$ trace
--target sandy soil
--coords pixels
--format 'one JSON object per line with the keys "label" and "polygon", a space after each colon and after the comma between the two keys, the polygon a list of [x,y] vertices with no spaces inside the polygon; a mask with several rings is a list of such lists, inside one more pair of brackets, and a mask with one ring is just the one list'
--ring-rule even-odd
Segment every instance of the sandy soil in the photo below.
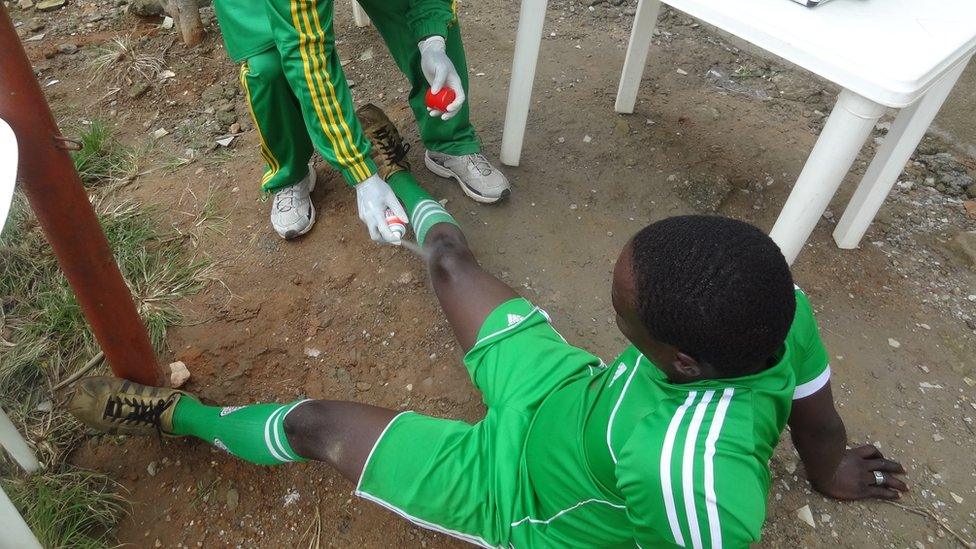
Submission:
{"label": "sandy soil", "polygon": [[[625,344],[612,322],[609,289],[611,265],[626,238],[650,221],[682,212],[715,211],[770,228],[814,141],[836,90],[791,67],[744,52],[739,46],[682,16],[667,16],[656,39],[634,116],[614,115],[612,103],[634,6],[557,0],[551,4],[521,167],[505,169],[515,187],[511,201],[491,208],[469,202],[454,184],[427,174],[403,92],[405,85],[374,29],[356,29],[344,4],[337,15],[339,46],[357,103],[372,101],[386,108],[416,148],[410,155],[422,179],[459,219],[483,265],[547,308],[566,337],[610,360]],[[460,353],[425,281],[421,264],[406,251],[373,245],[357,219],[353,195],[321,161],[314,199],[320,218],[314,230],[298,242],[281,242],[267,224],[268,203],[259,199],[257,137],[249,130],[227,150],[207,151],[213,138],[173,130],[179,126],[200,127],[214,115],[200,95],[214,83],[234,88],[237,73],[214,38],[196,51],[170,46],[165,65],[177,75],[133,100],[123,91],[103,99],[105,84],[90,82],[85,58],[117,32],[145,34],[147,47],[166,48],[176,36],[128,15],[112,21],[88,21],[106,5],[81,1],[46,16],[48,37],[27,44],[43,83],[59,79],[45,91],[65,125],[97,117],[111,121],[119,133],[138,142],[159,126],[172,131],[155,148],[159,165],[195,146],[196,161],[140,177],[122,192],[165,210],[166,220],[188,234],[188,243],[217,261],[220,281],[184,304],[188,324],[171,331],[169,360],[183,360],[194,374],[187,388],[214,402],[288,401],[302,396],[353,399],[449,417],[477,420],[483,408],[460,365]],[[921,514],[881,502],[838,504],[810,492],[787,436],[776,453],[763,546],[962,547],[937,519],[967,540],[974,540],[976,488],[972,417],[976,415],[974,332],[976,273],[949,243],[960,231],[976,229],[960,201],[921,185],[898,187],[858,251],[837,250],[829,234],[874,147],[871,143],[795,266],[796,281],[812,296],[832,358],[834,388],[852,443],[873,442],[906,465],[913,490],[902,503]],[[194,440],[94,440],[76,453],[76,462],[113,474],[131,491],[133,513],[118,530],[120,542],[144,547],[305,546],[316,534],[324,545],[453,547],[460,543],[413,526],[351,495],[352,487],[323,465],[309,464],[276,468],[252,467]],[[473,115],[488,155],[497,159],[518,4],[507,0],[461,4],[471,72]],[[224,222],[194,226],[209,192]],[[738,93],[707,74],[711,68],[737,75]],[[44,57],[64,40],[82,46],[79,54]],[[798,520],[796,510],[808,504],[817,527]],[[14,20],[28,22],[39,15],[14,9]],[[246,131],[243,102],[239,95],[232,101]],[[358,61],[368,48],[375,59]]]}

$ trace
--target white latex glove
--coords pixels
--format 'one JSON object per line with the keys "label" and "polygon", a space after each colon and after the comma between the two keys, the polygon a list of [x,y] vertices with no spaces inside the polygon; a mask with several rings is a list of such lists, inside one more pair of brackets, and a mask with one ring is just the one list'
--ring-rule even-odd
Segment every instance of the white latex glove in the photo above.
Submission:
{"label": "white latex glove", "polygon": [[360,219],[366,224],[373,241],[400,244],[400,237],[392,232],[387,225],[385,210],[390,209],[399,217],[404,220],[408,219],[403,207],[389,186],[377,173],[356,185],[358,211]]}
{"label": "white latex glove", "polygon": [[448,106],[446,111],[442,111],[428,107],[429,116],[439,117],[443,120],[447,120],[457,114],[466,99],[460,77],[452,62],[446,53],[446,45],[444,37],[434,35],[422,41],[418,45],[421,55],[421,68],[430,86],[431,91],[435,94],[440,92],[445,85],[456,92],[456,99]]}

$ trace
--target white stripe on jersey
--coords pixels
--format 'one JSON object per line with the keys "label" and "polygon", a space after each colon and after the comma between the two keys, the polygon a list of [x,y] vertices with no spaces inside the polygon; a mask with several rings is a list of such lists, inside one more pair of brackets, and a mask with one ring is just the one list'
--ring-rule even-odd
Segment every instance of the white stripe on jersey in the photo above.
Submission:
{"label": "white stripe on jersey", "polygon": [[672,488],[671,467],[673,448],[677,431],[686,412],[697,396],[697,391],[691,391],[685,401],[675,412],[670,422],[664,439],[660,461],[660,476],[665,506],[671,531],[676,544],[684,547],[685,543],[678,520]]}
{"label": "white stripe on jersey", "polygon": [[696,407],[687,431],[684,445],[682,465],[682,480],[683,496],[687,520],[693,548],[698,549],[702,548],[701,536],[695,502],[694,469],[695,450],[702,422],[709,403],[714,393],[713,389],[704,392],[703,396]]}
{"label": "white stripe on jersey", "polygon": [[[641,361],[644,355],[640,354],[635,362],[634,366],[623,387],[616,403],[610,414],[608,421],[606,438],[609,451],[612,460],[616,465],[617,459],[612,446],[611,438],[612,428],[616,414],[623,400],[631,381],[638,369]],[[622,373],[618,365],[618,372]],[[626,368],[622,363],[620,366],[624,366],[624,371]]]}
{"label": "white stripe on jersey", "polygon": [[825,386],[831,377],[831,370],[829,364],[828,364],[824,371],[815,378],[805,383],[796,386],[794,391],[793,400],[801,399],[809,396],[815,393]]}
{"label": "white stripe on jersey", "polygon": [[704,477],[706,508],[709,525],[710,539],[712,549],[722,549],[721,529],[715,490],[714,471],[714,458],[716,451],[716,443],[721,431],[728,408],[734,393],[734,388],[725,388],[721,398],[718,403],[706,438],[704,460]]}

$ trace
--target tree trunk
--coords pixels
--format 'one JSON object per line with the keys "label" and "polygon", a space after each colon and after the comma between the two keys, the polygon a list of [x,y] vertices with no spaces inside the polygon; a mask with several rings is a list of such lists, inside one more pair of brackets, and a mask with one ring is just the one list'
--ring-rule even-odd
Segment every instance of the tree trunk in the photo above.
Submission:
{"label": "tree trunk", "polygon": [[191,47],[201,43],[205,34],[199,12],[198,0],[166,0],[165,8],[168,14],[172,17],[179,28],[185,45]]}

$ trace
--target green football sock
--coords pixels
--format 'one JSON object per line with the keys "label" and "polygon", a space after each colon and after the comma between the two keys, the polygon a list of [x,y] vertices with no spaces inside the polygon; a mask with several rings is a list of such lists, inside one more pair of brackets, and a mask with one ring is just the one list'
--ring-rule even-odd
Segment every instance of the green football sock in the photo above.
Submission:
{"label": "green football sock", "polygon": [[182,394],[174,409],[172,434],[181,436],[188,435],[199,438],[246,461],[260,465],[276,465],[288,462],[308,461],[294,453],[285,435],[283,423],[288,413],[306,400],[302,400],[287,404],[256,404],[245,406],[221,407],[205,405],[192,396]]}
{"label": "green football sock", "polygon": [[439,223],[448,223],[459,226],[456,220],[445,210],[443,206],[421,187],[411,173],[407,171],[401,171],[392,175],[387,182],[404,206],[417,239],[418,245],[423,246],[425,237],[430,228]]}

